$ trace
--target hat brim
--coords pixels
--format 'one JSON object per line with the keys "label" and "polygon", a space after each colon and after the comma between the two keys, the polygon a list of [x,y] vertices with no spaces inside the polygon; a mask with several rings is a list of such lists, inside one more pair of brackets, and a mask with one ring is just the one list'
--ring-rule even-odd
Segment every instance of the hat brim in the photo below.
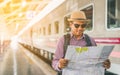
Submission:
{"label": "hat brim", "polygon": [[90,22],[90,20],[88,19],[68,19],[68,21],[79,21]]}

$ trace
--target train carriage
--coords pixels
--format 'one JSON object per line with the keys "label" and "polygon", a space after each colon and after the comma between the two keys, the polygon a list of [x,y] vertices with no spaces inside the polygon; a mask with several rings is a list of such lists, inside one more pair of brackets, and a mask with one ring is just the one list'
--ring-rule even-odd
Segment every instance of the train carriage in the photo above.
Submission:
{"label": "train carriage", "polygon": [[44,17],[37,22],[35,23],[21,35],[20,36],[20,40],[19,42],[25,45],[27,45],[31,47],[32,48],[38,48],[41,55],[50,60],[52,60],[52,57],[54,54],[57,42],[59,38],[60,37],[64,34],[66,33],[66,28],[67,30],[68,26],[67,18],[69,18],[71,12],[76,10],[80,10],[84,11],[88,19],[90,19],[90,22],[89,22],[85,32],[86,33],[93,37],[97,43],[97,45],[115,45],[115,46],[109,58],[110,58],[112,64],[110,69],[107,70],[111,72],[112,73],[117,74],[119,75],[120,73],[120,33],[119,35],[120,31],[120,0],[65,0],[65,1],[49,13]]}

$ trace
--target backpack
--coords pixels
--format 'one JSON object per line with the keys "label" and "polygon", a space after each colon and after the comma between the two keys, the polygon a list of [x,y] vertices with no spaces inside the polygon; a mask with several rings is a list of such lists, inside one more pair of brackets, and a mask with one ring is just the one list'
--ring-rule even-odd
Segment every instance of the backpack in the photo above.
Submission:
{"label": "backpack", "polygon": [[[67,49],[68,45],[70,45],[70,34],[66,34],[65,36],[64,34],[64,48],[63,46],[64,50],[64,56],[65,56]],[[86,33],[85,35],[85,40],[87,44],[85,45],[88,46],[92,46],[91,40],[90,39],[88,35]],[[58,75],[62,75],[62,71],[58,71],[57,74]]]}

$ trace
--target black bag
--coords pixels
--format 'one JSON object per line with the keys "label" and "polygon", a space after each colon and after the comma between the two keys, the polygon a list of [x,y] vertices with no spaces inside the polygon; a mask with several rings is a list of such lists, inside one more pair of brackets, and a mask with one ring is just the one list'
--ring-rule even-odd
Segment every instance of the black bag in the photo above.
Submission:
{"label": "black bag", "polygon": [[[114,73],[113,73],[105,70],[105,75],[119,75]],[[62,75],[62,74],[61,73],[61,75]]]}
{"label": "black bag", "polygon": [[58,71],[57,74],[58,75],[62,75],[62,71]]}

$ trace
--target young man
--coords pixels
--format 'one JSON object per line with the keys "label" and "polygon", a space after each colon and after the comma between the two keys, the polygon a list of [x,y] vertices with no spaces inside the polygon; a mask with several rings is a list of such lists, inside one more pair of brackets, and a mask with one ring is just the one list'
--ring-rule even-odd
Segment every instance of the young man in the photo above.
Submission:
{"label": "young man", "polygon": [[[70,24],[71,31],[70,38],[70,45],[79,46],[83,46],[81,47],[86,46],[87,42],[85,40],[85,34],[83,32],[85,31],[86,23],[90,20],[87,20],[84,12],[82,11],[76,11],[72,13],[70,17],[70,19],[68,19],[68,20]],[[66,67],[68,63],[68,60],[63,58],[64,56],[64,47],[63,49],[64,41],[64,36],[60,38],[58,42],[54,58],[53,57],[52,66],[53,68],[58,71],[62,71],[62,69]],[[105,61],[104,61],[103,65],[106,69],[110,68],[110,62],[111,61],[107,60]],[[92,46],[96,46],[96,44],[93,38],[89,37],[92,44]]]}

